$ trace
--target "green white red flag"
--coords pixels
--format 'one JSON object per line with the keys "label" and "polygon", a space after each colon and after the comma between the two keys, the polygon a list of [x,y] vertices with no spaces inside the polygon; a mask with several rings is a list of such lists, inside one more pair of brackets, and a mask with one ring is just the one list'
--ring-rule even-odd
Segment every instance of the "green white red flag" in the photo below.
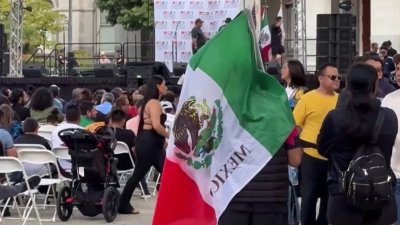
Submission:
{"label": "green white red flag", "polygon": [[293,117],[287,101],[286,93],[276,79],[264,72],[259,49],[254,33],[254,26],[250,10],[244,10],[234,20],[196,53],[189,62],[172,133],[169,139],[166,160],[162,176],[161,187],[153,220],[153,225],[216,225],[219,218],[231,200],[267,163],[282,145],[294,127]]}

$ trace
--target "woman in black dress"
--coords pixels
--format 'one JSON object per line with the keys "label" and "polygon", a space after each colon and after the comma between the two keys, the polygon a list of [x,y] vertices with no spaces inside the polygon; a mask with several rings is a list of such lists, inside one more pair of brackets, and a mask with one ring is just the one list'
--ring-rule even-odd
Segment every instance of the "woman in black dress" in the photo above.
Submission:
{"label": "woman in black dress", "polygon": [[143,179],[153,165],[161,174],[165,158],[165,152],[163,148],[165,142],[165,138],[168,138],[168,133],[164,127],[164,123],[166,119],[166,115],[162,110],[160,102],[160,98],[167,93],[167,89],[164,78],[154,74],[147,83],[146,93],[144,93],[143,106],[140,115],[140,119],[138,133],[136,141],[136,147],[137,163],[133,174],[129,179],[122,193],[120,200],[119,213],[126,214],[138,214],[139,212],[132,207],[130,203],[130,200],[135,189],[138,185],[139,181]]}

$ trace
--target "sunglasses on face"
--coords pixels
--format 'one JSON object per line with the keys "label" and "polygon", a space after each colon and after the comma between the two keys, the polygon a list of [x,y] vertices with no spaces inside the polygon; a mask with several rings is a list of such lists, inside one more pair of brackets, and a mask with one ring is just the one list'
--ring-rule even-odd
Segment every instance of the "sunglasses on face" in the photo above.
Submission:
{"label": "sunglasses on face", "polygon": [[323,75],[325,76],[329,78],[330,78],[331,81],[335,81],[336,80],[340,81],[342,78],[342,76],[340,75]]}

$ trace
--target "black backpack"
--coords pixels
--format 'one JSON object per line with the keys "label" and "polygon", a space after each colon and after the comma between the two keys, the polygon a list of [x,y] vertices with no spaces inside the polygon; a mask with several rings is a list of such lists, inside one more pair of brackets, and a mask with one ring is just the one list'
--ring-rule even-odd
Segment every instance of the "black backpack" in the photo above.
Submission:
{"label": "black backpack", "polygon": [[376,143],[384,120],[384,113],[380,110],[374,127],[372,139],[370,141],[359,146],[354,156],[347,169],[340,174],[339,183],[341,191],[345,193],[348,203],[361,210],[370,210],[379,209],[387,203],[391,195],[392,189],[392,177],[390,173],[390,168],[387,164],[385,159],[379,147]]}

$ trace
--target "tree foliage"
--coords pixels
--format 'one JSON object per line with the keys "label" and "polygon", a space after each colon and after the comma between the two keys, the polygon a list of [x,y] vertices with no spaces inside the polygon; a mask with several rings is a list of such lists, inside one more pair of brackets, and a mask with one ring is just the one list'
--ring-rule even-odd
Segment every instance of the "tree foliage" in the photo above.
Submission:
{"label": "tree foliage", "polygon": [[106,21],[112,25],[120,24],[121,25],[128,30],[139,30],[145,28],[152,27],[154,22],[154,9],[152,1],[148,0],[96,0],[97,5],[102,12],[107,12]]}
{"label": "tree foliage", "polygon": [[[66,22],[66,17],[58,12],[53,11],[52,4],[47,0],[24,0],[24,7],[32,7],[32,12],[24,10],[23,25],[23,37],[24,49],[29,49],[43,44],[45,38],[44,34],[55,34],[63,30],[63,26]],[[0,0],[0,23],[3,23],[5,26],[5,31],[9,33],[10,31],[10,22],[11,0]]]}

